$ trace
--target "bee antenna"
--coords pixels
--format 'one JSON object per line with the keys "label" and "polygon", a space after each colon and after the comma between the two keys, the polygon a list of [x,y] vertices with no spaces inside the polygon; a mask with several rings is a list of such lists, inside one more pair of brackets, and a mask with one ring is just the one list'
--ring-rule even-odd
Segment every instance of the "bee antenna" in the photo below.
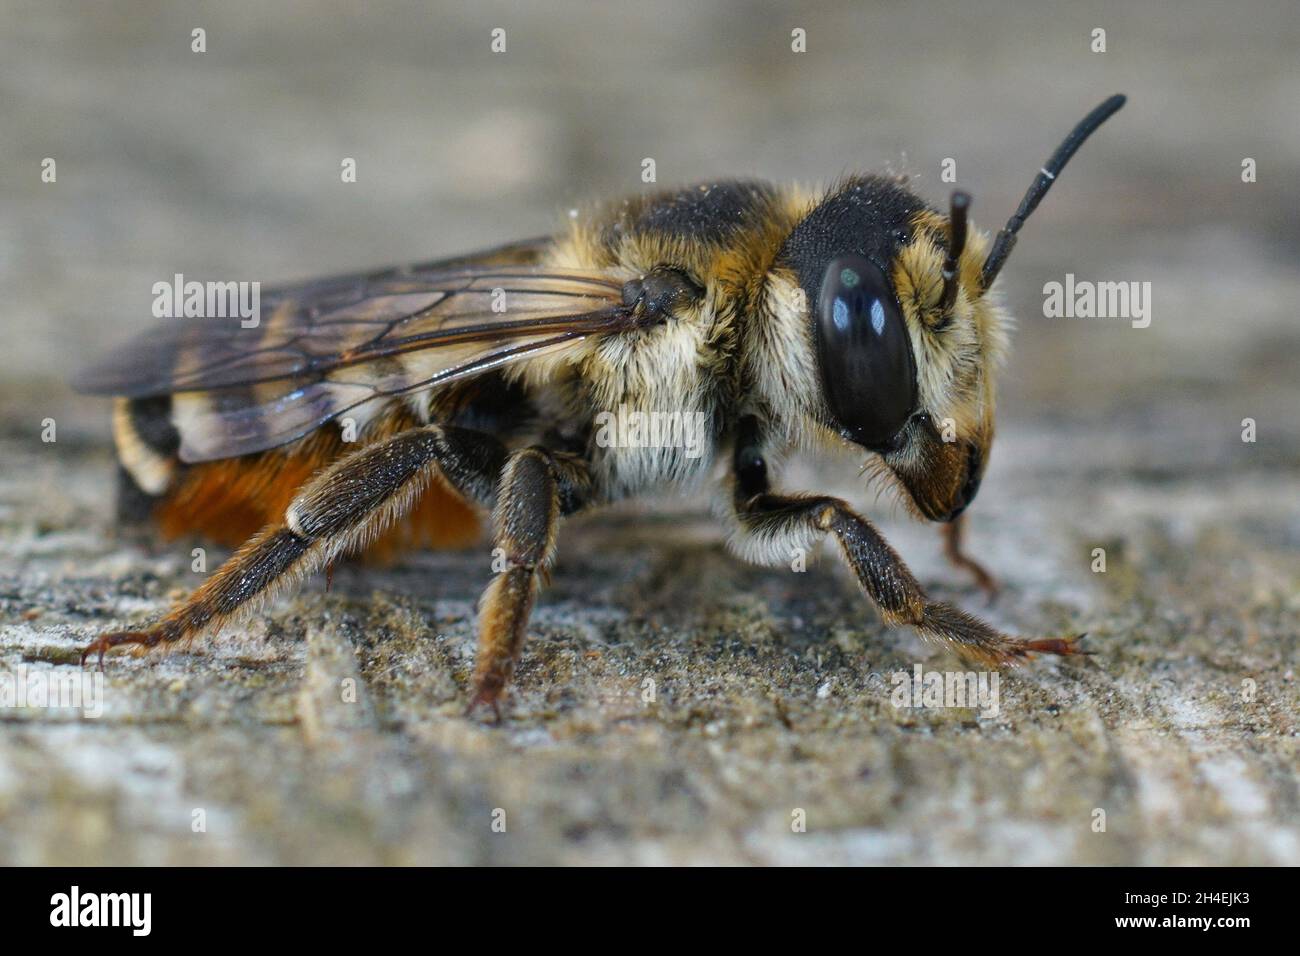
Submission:
{"label": "bee antenna", "polygon": [[1116,94],[1105,100],[1080,121],[1058,147],[1029,188],[1015,213],[997,236],[992,250],[982,268],[981,287],[986,290],[993,284],[1016,242],[1017,235],[1024,222],[1036,208],[1064,167],[1087,138],[1104,122],[1125,104],[1127,98],[1122,94]]}
{"label": "bee antenna", "polygon": [[944,284],[939,306],[940,312],[946,314],[952,309],[958,289],[957,277],[959,260],[965,247],[967,236],[967,216],[971,201],[970,195],[963,191],[954,191],[951,198],[949,224],[949,237],[947,253],[942,269]]}

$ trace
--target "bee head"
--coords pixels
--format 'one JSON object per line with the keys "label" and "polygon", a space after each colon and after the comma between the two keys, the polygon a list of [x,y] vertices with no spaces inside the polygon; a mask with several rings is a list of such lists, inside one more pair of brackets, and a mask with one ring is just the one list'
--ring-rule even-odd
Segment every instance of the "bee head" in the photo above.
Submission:
{"label": "bee head", "polygon": [[929,207],[896,180],[876,177],[850,179],[819,202],[789,235],[777,260],[791,271],[807,305],[806,314],[820,396],[804,405],[817,425],[878,455],[886,470],[902,484],[919,513],[930,520],[951,521],[974,500],[988,460],[994,432],[995,373],[1006,348],[1007,317],[987,294],[1011,250],[1019,229],[1083,140],[1125,101],[1121,95],[1105,101],[1076,127],[1041,171],[1013,217],[993,241],[967,224],[971,198],[955,191],[946,216]]}
{"label": "bee head", "polygon": [[[959,191],[953,195],[948,218],[928,209],[912,219],[909,239],[891,262],[887,283],[898,326],[902,330],[915,368],[914,402],[907,416],[886,444],[871,448],[901,483],[922,515],[931,520],[952,521],[974,500],[990,455],[995,421],[995,376],[1007,349],[1008,316],[987,294],[980,275],[990,245],[986,234],[968,228],[969,196]],[[835,372],[832,363],[823,364],[823,389],[830,395]],[[818,329],[813,333],[823,351],[833,337]],[[821,300],[834,308],[834,298]]]}
{"label": "bee head", "polygon": [[1005,345],[1002,313],[985,299],[978,279],[988,239],[967,229],[968,198],[958,193],[949,219],[935,212],[894,180],[873,177],[850,181],[828,196],[798,225],[787,241],[782,257],[794,270],[807,305],[805,319],[812,344],[820,393],[809,409],[817,425],[873,453],[902,484],[919,513],[932,520],[951,520],[969,503],[978,487],[993,435],[993,372]]}

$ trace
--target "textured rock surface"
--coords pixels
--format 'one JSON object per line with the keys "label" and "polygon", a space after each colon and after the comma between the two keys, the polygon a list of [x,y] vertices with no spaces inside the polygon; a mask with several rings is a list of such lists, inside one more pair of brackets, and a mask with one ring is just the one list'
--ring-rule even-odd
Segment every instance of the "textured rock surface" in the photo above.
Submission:
{"label": "textured rock surface", "polygon": [[[639,188],[640,158],[654,155],[663,183],[734,172],[812,178],[902,159],[936,201],[940,159],[953,156],[986,224],[1008,209],[1061,130],[1101,94],[1123,88],[1133,100],[1042,207],[1006,272],[1006,297],[1021,319],[993,465],[971,517],[971,548],[1002,576],[1006,591],[993,608],[942,561],[934,530],[907,522],[854,483],[856,460],[803,463],[787,483],[846,494],[867,507],[928,588],[1020,633],[1088,630],[1096,656],[1083,665],[1042,662],[1001,679],[999,714],[892,707],[891,674],[954,663],[879,621],[830,553],[804,573],[748,568],[728,557],[703,495],[625,506],[567,524],[554,577],[539,606],[507,720],[496,729],[461,717],[473,649],[474,603],[489,573],[487,549],[412,556],[391,569],[343,568],[234,634],[162,660],[112,659],[99,719],[29,708],[0,709],[0,863],[851,862],[1300,863],[1296,655],[1300,570],[1300,330],[1295,321],[1300,124],[1293,123],[1300,27],[1284,5],[1251,4],[1250,16],[1213,7],[1175,23],[1125,5],[978,19],[954,6],[942,35],[914,10],[752,15],[728,4],[611,21],[566,8],[544,20],[485,4],[472,13],[375,12],[361,20],[340,2],[331,16],[212,5],[181,17],[163,4],[128,24],[100,6],[73,13],[5,4],[1,221],[5,345],[0,363],[0,669],[72,672],[77,648],[103,627],[147,620],[197,583],[188,542],[163,545],[114,532],[105,407],[75,398],[60,384],[77,361],[146,321],[152,283],[173,275],[275,279],[431,255],[544,230],[554,210],[585,196]],[[1065,276],[1152,282],[1153,324],[1043,319],[1040,288]],[[918,48],[931,64],[904,89],[882,79],[905,75]],[[486,54],[488,29],[508,28],[508,54]],[[1107,26],[1110,53],[1086,52],[1092,26]],[[342,156],[358,158],[360,182],[337,183]],[[189,29],[207,26],[209,53],[189,54]],[[793,26],[809,30],[809,53],[786,53]],[[39,183],[39,160],[58,158],[58,184]],[[1259,160],[1259,183],[1239,181],[1243,156]],[[1240,441],[1245,417],[1257,420],[1258,441]],[[57,442],[40,441],[44,418],[57,421]],[[1092,572],[1093,548],[1106,549],[1106,573]]]}

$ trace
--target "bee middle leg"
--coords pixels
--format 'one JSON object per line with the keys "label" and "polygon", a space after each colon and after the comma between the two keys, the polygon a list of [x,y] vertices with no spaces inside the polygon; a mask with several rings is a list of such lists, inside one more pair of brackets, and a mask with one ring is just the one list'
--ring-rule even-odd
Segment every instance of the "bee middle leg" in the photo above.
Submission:
{"label": "bee middle leg", "polygon": [[513,452],[502,470],[496,495],[494,559],[503,565],[480,599],[479,634],[473,693],[466,713],[487,704],[499,720],[499,702],[518,662],[541,580],[553,560],[558,519],[582,507],[590,493],[590,478],[586,463],[576,456],[562,455],[537,446]]}

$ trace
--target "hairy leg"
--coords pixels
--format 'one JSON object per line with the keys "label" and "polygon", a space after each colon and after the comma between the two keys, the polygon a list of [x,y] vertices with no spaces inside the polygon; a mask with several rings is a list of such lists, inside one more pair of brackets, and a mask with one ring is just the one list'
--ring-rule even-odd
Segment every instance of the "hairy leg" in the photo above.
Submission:
{"label": "hairy leg", "polygon": [[855,513],[844,501],[828,496],[770,494],[764,460],[752,427],[737,444],[734,467],[735,475],[734,508],[742,536],[736,543],[737,549],[755,559],[810,547],[821,536],[832,533],[868,597],[876,604],[887,624],[912,626],[924,638],[954,651],[964,659],[988,666],[1016,665],[1037,652],[1065,655],[1084,653],[1076,643],[1083,636],[1021,640],[1004,634],[979,619],[955,607],[930,600],[903,561],[870,522]]}
{"label": "hairy leg", "polygon": [[540,582],[553,559],[559,518],[580,508],[588,498],[590,481],[586,463],[576,457],[555,454],[539,446],[512,453],[501,474],[494,513],[494,558],[501,568],[481,597],[478,646],[473,692],[468,711],[484,703],[500,718],[499,703],[519,659]]}
{"label": "hairy leg", "polygon": [[282,523],[266,527],[246,543],[192,595],[154,625],[144,630],[103,634],[84,649],[81,662],[96,653],[101,668],[105,651],[126,644],[146,649],[189,641],[252,613],[265,600],[326,565],[340,555],[361,548],[412,506],[437,469],[472,498],[492,497],[497,475],[506,459],[506,451],[494,438],[459,429],[430,426],[410,430],[356,451],[310,479],[286,510]]}

